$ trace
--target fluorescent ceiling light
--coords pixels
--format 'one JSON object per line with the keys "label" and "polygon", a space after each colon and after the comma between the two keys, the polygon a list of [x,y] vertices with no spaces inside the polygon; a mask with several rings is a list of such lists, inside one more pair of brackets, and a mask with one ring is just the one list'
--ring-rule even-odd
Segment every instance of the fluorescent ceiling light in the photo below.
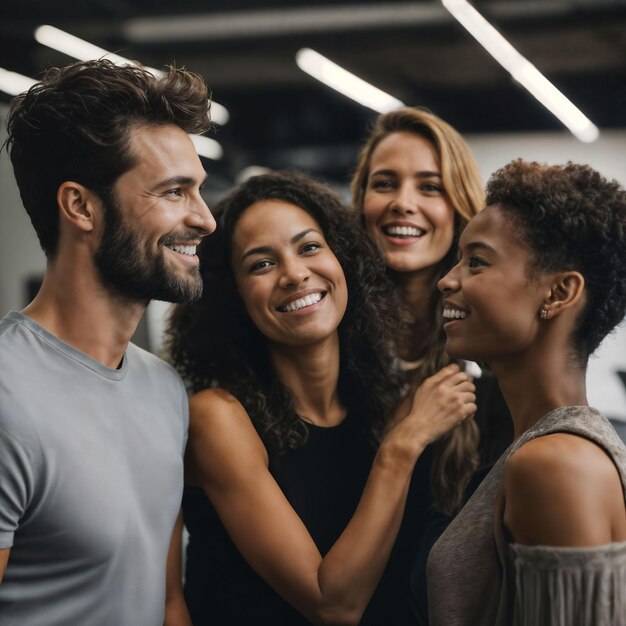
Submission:
{"label": "fluorescent ceiling light", "polygon": [[36,80],[15,72],[10,71],[0,67],[0,90],[12,96],[15,96],[28,90],[31,86],[37,82]]}
{"label": "fluorescent ceiling light", "polygon": [[465,0],[441,0],[443,5],[480,44],[519,82],[538,100],[548,109],[582,142],[594,142],[599,136],[599,130],[586,116],[524,57],[486,20]]}
{"label": "fluorescent ceiling light", "polygon": [[359,103],[380,113],[384,113],[403,106],[402,102],[351,73],[317,52],[309,48],[303,48],[296,53],[296,62],[299,68],[325,84]]}
{"label": "fluorescent ceiling light", "polygon": [[199,155],[206,157],[213,160],[218,160],[222,158],[223,154],[222,146],[215,140],[211,138],[199,135],[189,134],[190,137]]}
{"label": "fluorescent ceiling light", "polygon": [[42,25],[35,29],[34,34],[36,41],[44,45],[61,52],[71,57],[84,61],[95,59],[105,58],[119,65],[126,65],[132,63],[129,60],[90,43],[50,25]]}
{"label": "fluorescent ceiling light", "polygon": [[[85,61],[95,59],[106,58],[118,65],[138,64],[137,63],[92,44],[52,26],[42,25],[35,30],[34,37],[41,44],[66,54],[71,57]],[[224,106],[212,100],[211,107],[211,120],[215,123],[223,125],[229,121],[229,112]],[[145,68],[155,76],[160,77],[164,76],[164,72],[147,66]]]}

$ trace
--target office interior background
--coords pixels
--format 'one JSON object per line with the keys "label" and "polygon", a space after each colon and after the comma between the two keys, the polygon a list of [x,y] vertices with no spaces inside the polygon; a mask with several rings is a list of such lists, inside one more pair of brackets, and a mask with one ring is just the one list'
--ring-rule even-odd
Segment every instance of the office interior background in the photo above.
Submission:
{"label": "office interior background", "polygon": [[[213,94],[215,128],[201,158],[209,176],[205,193],[209,207],[242,178],[264,167],[302,170],[332,185],[348,199],[348,184],[359,147],[378,113],[314,79],[297,64],[299,50],[311,49],[407,105],[427,107],[457,128],[472,146],[485,181],[494,170],[516,157],[553,163],[585,162],[626,186],[626,0],[473,0],[470,4],[524,57],[573,103],[599,130],[598,136],[579,139],[485,50],[444,5],[463,4],[436,0],[391,0],[383,3],[360,0],[176,0],[3,0],[0,4],[0,79],[10,71],[36,80],[46,68],[71,63],[77,54],[53,48],[49,37],[62,31],[105,50],[159,69],[174,62],[204,76]],[[26,305],[43,274],[46,262],[22,205],[7,154],[0,155],[0,315]],[[589,365],[589,402],[604,411],[626,433],[626,325],[622,325],[603,345]],[[159,353],[166,303],[151,303],[135,341]],[[0,142],[4,140],[6,114],[11,95],[0,90]]]}

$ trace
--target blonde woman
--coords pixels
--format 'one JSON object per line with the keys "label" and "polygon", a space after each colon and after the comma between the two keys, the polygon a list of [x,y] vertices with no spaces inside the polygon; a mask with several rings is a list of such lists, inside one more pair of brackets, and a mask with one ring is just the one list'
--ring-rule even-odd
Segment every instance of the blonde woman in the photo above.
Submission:
{"label": "blonde woman", "polygon": [[[407,376],[407,400],[413,395],[409,392],[450,361],[446,353],[437,282],[456,259],[458,238],[466,223],[484,207],[485,199],[482,181],[474,158],[466,142],[454,128],[437,116],[423,109],[403,108],[379,116],[361,152],[351,186],[354,206],[361,216],[361,222],[383,253],[389,274],[398,290],[404,305],[404,322],[397,332],[395,343],[396,362]],[[471,479],[470,491],[487,471],[475,472],[480,465],[487,469],[511,440],[512,428],[506,407],[494,379],[485,373],[477,385],[478,412],[474,421],[467,421],[433,445],[431,466],[418,466],[422,476],[414,476],[414,484],[431,481],[431,493],[425,502],[423,492],[408,501],[407,514],[411,514],[410,507],[421,509],[432,507],[440,515],[432,515],[413,531],[422,535],[412,579],[412,613],[417,622],[427,621],[425,565],[430,546],[462,504]]]}

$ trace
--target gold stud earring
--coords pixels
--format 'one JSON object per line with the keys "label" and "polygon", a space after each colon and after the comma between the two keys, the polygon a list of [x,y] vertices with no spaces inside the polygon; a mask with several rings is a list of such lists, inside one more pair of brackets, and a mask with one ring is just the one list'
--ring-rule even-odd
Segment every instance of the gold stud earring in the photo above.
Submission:
{"label": "gold stud earring", "polygon": [[540,317],[545,320],[548,319],[549,315],[549,311],[545,308],[541,308],[540,313]]}

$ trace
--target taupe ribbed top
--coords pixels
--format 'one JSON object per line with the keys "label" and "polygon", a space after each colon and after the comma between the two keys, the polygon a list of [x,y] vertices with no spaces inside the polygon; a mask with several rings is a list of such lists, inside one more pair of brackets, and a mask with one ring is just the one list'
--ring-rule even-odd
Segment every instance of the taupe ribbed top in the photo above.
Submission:
{"label": "taupe ribbed top", "polygon": [[506,450],[465,506],[452,522],[431,551],[427,566],[430,626],[527,626],[626,626],[626,542],[584,548],[508,545],[497,500],[505,463],[509,456],[531,439],[556,432],[566,432],[585,437],[602,447],[610,456],[618,469],[626,499],[626,448],[608,420],[595,409],[582,406],[559,408],[545,415]]}

